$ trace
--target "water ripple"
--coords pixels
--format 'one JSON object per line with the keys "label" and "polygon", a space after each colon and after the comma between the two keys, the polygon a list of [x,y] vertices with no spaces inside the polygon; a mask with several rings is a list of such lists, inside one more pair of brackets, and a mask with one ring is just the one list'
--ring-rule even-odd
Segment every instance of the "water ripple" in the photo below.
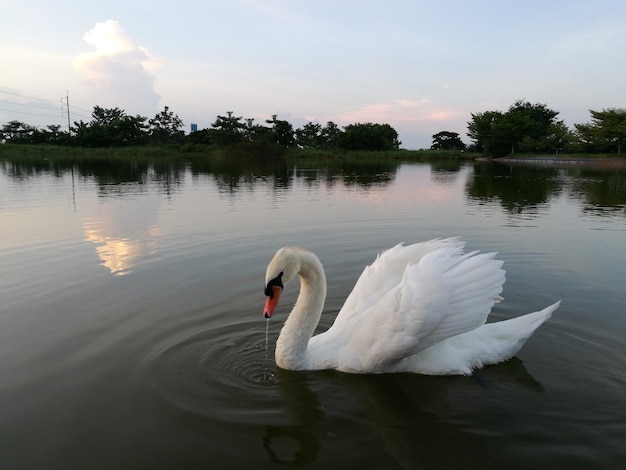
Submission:
{"label": "water ripple", "polygon": [[277,379],[272,346],[266,351],[265,332],[259,329],[259,321],[218,326],[202,330],[187,331],[177,336],[173,335],[153,348],[140,363],[138,374],[144,386],[148,388],[169,406],[199,416],[229,422],[250,422],[250,415],[243,410],[271,410],[273,406],[267,406],[272,400]]}

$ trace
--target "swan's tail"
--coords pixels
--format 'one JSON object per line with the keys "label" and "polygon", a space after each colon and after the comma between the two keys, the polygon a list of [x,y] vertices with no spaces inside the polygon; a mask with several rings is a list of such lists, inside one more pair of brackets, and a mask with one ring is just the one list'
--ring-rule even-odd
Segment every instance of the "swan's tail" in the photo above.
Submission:
{"label": "swan's tail", "polygon": [[557,301],[557,302],[546,308],[545,309],[500,322],[492,323],[484,326],[492,326],[496,335],[510,333],[515,333],[515,336],[525,341],[542,324],[550,318],[552,314],[560,305],[561,301]]}
{"label": "swan's tail", "polygon": [[432,346],[413,356],[411,361],[403,365],[403,369],[431,375],[458,374],[470,374],[473,369],[479,368],[485,365],[496,364],[507,360],[514,356],[538,327],[542,325],[560,305],[560,300],[545,309],[518,317],[503,321],[485,324],[480,327],[465,333],[451,337]]}
{"label": "swan's tail", "polygon": [[496,364],[509,359],[515,355],[523,346],[528,339],[535,331],[540,326],[551,317],[552,313],[560,306],[560,300],[545,309],[503,321],[486,324],[475,330],[476,335],[476,339],[482,342],[488,352],[482,357],[478,356],[478,364],[473,365],[473,368],[491,364]]}

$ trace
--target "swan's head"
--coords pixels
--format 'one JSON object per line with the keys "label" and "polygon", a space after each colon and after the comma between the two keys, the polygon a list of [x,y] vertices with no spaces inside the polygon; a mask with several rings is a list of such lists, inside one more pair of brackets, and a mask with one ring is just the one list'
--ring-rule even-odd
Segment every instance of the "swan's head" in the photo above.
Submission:
{"label": "swan's head", "polygon": [[270,318],[273,314],[283,289],[298,273],[300,269],[300,260],[305,250],[292,247],[283,247],[277,251],[267,268],[265,279],[265,287],[266,303],[263,311],[265,318]]}

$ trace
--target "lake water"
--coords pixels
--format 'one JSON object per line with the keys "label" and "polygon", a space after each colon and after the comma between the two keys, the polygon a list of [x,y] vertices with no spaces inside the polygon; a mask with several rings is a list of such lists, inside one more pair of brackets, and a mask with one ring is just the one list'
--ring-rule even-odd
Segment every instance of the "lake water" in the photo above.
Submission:
{"label": "lake water", "polygon": [[[286,465],[310,468],[624,468],[626,458],[626,170],[574,167],[474,164],[438,164],[365,161],[359,164],[333,161],[318,165],[270,163],[262,167],[191,160],[84,160],[27,158],[0,160],[0,469],[280,468]],[[282,323],[297,294],[297,285],[290,286],[269,326],[270,348],[265,348],[266,321],[262,317],[265,266],[277,248],[293,243],[314,250],[325,265],[330,288],[320,330],[328,328],[364,266],[380,251],[402,241],[412,242],[461,235],[470,250],[498,251],[508,273],[502,301],[490,316],[498,321],[537,310],[562,299],[562,306],[511,361],[485,368],[468,377],[433,377],[414,375],[357,376],[333,372],[287,372],[275,368],[272,349]]]}

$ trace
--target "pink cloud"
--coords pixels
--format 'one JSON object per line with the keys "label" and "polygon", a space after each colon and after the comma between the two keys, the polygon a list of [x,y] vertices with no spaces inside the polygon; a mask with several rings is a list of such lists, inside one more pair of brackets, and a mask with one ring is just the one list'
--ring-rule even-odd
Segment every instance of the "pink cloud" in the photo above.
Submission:
{"label": "pink cloud", "polygon": [[407,122],[448,121],[456,120],[466,115],[464,111],[449,109],[437,109],[430,100],[426,99],[415,100],[399,99],[390,102],[370,104],[354,109],[345,111],[330,118],[340,123],[369,122],[383,122],[394,123]]}

